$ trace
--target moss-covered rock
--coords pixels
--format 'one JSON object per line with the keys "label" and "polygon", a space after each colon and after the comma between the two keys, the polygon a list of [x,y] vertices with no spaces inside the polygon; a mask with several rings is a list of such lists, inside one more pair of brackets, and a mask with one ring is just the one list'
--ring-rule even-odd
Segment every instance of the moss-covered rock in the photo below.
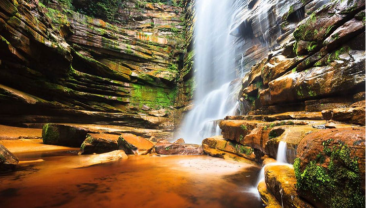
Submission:
{"label": "moss-covered rock", "polygon": [[109,134],[87,134],[85,141],[82,144],[80,148],[81,150],[81,154],[90,154],[97,153],[97,154],[109,152],[111,151],[118,150],[118,147],[117,140],[119,137],[119,135]]}
{"label": "moss-covered rock", "polygon": [[248,146],[242,145],[232,141],[228,141],[224,139],[221,137],[210,137],[212,138],[207,138],[202,141],[202,147],[207,147],[213,149],[215,149],[221,151],[231,153],[250,160],[254,160],[256,159],[256,155],[254,153],[254,149]]}
{"label": "moss-covered rock", "polygon": [[347,128],[349,129],[327,130],[323,130],[310,134],[303,139],[298,147],[298,157],[295,161],[294,165],[295,173],[297,180],[297,188],[300,196],[304,198],[317,207],[350,208],[365,207],[365,128]]}
{"label": "moss-covered rock", "polygon": [[58,145],[76,147],[80,147],[81,145],[84,141],[88,132],[88,130],[83,128],[80,128],[72,126],[60,124],[45,124],[43,127],[42,135],[43,139],[43,143],[46,144]]}

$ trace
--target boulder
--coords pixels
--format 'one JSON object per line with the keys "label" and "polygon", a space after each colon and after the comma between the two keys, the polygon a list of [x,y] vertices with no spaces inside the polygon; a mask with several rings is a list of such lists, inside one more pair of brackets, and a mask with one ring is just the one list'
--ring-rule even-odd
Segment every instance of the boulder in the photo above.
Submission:
{"label": "boulder", "polygon": [[248,134],[254,129],[256,128],[258,123],[262,123],[259,121],[255,121],[235,120],[222,120],[219,125],[222,131],[223,138],[227,139],[228,140],[232,140],[238,142],[243,139],[244,136]]}
{"label": "boulder", "polygon": [[128,157],[125,153],[124,151],[120,150],[110,152],[101,154],[96,154],[85,156],[80,156],[79,160],[80,164],[78,167],[87,167],[102,164],[119,161],[119,160],[123,160],[128,159]]}
{"label": "boulder", "polygon": [[14,170],[19,162],[18,158],[11,153],[8,149],[1,144],[0,145],[0,171],[5,171]]}
{"label": "boulder", "polygon": [[207,144],[203,144],[202,146],[204,154],[214,157],[216,157],[224,159],[229,161],[233,161],[250,164],[255,166],[256,168],[259,167],[256,163],[250,160],[232,153],[227,152],[212,148],[208,147],[208,145]]}
{"label": "boulder", "polygon": [[267,189],[277,200],[281,204],[285,207],[290,208],[313,208],[313,206],[308,203],[300,198],[295,187],[297,181],[295,177],[294,168],[290,165],[274,165],[273,164],[265,166],[265,181]]}
{"label": "boulder", "polygon": [[116,150],[118,150],[118,146],[117,141],[119,137],[119,135],[107,134],[87,134],[87,136],[85,140],[82,144],[80,150],[81,148],[81,154],[90,154],[97,153],[97,154],[109,152]]}
{"label": "boulder", "polygon": [[257,189],[258,187],[258,191],[261,197],[261,199],[265,206],[265,208],[281,208],[281,206],[279,202],[268,190],[265,182],[263,181],[259,183]]}
{"label": "boulder", "polygon": [[149,151],[153,148],[154,144],[148,140],[142,137],[137,136],[132,134],[122,134],[118,139],[118,147],[120,150],[124,150],[126,154],[130,154],[141,155],[149,153]]}
{"label": "boulder", "polygon": [[254,160],[256,159],[256,155],[254,153],[254,149],[248,146],[245,146],[232,141],[228,141],[219,136],[218,137],[214,137],[208,138],[202,141],[202,147],[205,147],[206,144],[208,148],[219,150],[225,152],[231,153],[250,160]]}
{"label": "boulder", "polygon": [[72,126],[60,124],[46,124],[43,126],[42,135],[44,144],[47,144],[58,145],[76,147],[80,147],[86,138],[86,136],[89,131],[85,128],[74,127]]}
{"label": "boulder", "polygon": [[365,138],[365,128],[357,127],[359,128],[348,128],[321,130],[308,135],[302,140],[298,146],[297,153],[297,158],[294,164],[295,174],[297,178],[297,186],[299,195],[317,207],[321,208],[326,207],[348,207],[352,208],[359,207],[365,207]]}
{"label": "boulder", "polygon": [[173,143],[178,144],[185,144],[185,140],[181,138],[177,140]]}
{"label": "boulder", "polygon": [[202,147],[200,145],[192,144],[173,144],[169,143],[171,144],[157,144],[154,146],[156,154],[167,155],[202,155],[203,153]]}

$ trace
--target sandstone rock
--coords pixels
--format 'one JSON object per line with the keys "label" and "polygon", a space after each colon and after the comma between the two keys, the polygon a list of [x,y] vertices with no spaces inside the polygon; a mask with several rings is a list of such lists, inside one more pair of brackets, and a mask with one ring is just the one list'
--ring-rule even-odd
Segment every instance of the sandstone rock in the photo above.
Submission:
{"label": "sandstone rock", "polygon": [[228,141],[224,139],[221,137],[212,137],[206,139],[202,141],[202,146],[203,148],[206,144],[208,148],[215,149],[226,152],[234,154],[245,158],[250,160],[254,160],[256,159],[256,155],[254,153],[254,149],[248,146],[241,145],[234,142]]}
{"label": "sandstone rock", "polygon": [[295,208],[301,207],[299,208],[314,208],[310,204],[302,200],[298,195],[295,185],[297,182],[294,171],[293,167],[290,165],[274,165],[273,164],[265,166],[265,181],[267,189],[279,202],[279,204],[283,204],[285,208],[286,207]]}
{"label": "sandstone rock", "polygon": [[358,92],[360,93],[356,93],[353,97],[355,101],[360,101],[365,100],[366,96],[365,92]]}
{"label": "sandstone rock", "polygon": [[[353,53],[357,55],[356,59],[352,59],[346,60],[346,58],[332,61],[329,66],[318,67],[314,67],[302,72],[289,74],[278,78],[270,82],[269,85],[270,100],[264,101],[270,104],[276,103],[289,102],[296,100],[309,99],[319,96],[327,96],[336,93],[343,92],[347,92],[352,89],[359,88],[363,88],[364,84],[364,53],[351,51],[347,52],[344,51],[340,54],[349,54]],[[261,96],[261,100],[266,98]]]}
{"label": "sandstone rock", "polygon": [[78,167],[88,167],[112,162],[116,162],[120,160],[124,160],[129,158],[128,157],[125,153],[124,151],[120,150],[110,152],[101,154],[97,154],[86,156],[80,156],[80,166]]}
{"label": "sandstone rock", "polygon": [[265,151],[270,157],[277,158],[277,154],[280,142],[285,142],[287,146],[286,153],[287,158],[286,158],[288,163],[293,164],[295,158],[297,154],[297,148],[300,143],[305,136],[309,134],[319,130],[310,126],[305,125],[301,126],[278,126],[271,129],[268,135],[268,137],[265,148]]}
{"label": "sandstone rock", "polygon": [[266,157],[263,161],[262,166],[267,166],[265,165],[276,163],[277,161],[275,159],[267,157],[268,156],[264,156]]}
{"label": "sandstone rock", "polygon": [[42,135],[44,144],[49,144],[66,146],[77,147],[81,146],[81,145],[84,141],[88,132],[89,132],[87,129],[83,128],[74,127],[66,125],[58,124],[45,124],[43,128]]}
{"label": "sandstone rock", "polygon": [[238,142],[243,139],[245,135],[249,134],[252,130],[256,128],[258,123],[261,123],[261,121],[253,121],[233,120],[222,120],[219,125],[222,131],[222,134],[224,138],[228,140],[232,140]]}
{"label": "sandstone rock", "polygon": [[99,154],[113,151],[118,149],[117,141],[119,137],[119,135],[105,134],[87,134],[87,136],[84,142],[82,143],[81,148],[81,154],[91,154],[95,153]]}
{"label": "sandstone rock", "polygon": [[264,204],[266,208],[281,208],[281,206],[279,202],[268,190],[265,182],[263,181],[258,184],[258,191],[261,197],[261,199]]}
{"label": "sandstone rock", "polygon": [[181,138],[177,140],[173,143],[178,144],[185,144],[185,140]]}
{"label": "sandstone rock", "polygon": [[222,158],[226,160],[233,161],[250,164],[256,167],[257,168],[259,167],[256,163],[243,157],[227,152],[223,151],[213,148],[208,147],[208,145],[207,144],[203,144],[202,146],[204,153],[205,154],[214,157]]}
{"label": "sandstone rock", "polygon": [[144,138],[131,134],[122,134],[118,139],[118,148],[125,151],[126,154],[130,154],[141,155],[146,154],[153,148],[154,144],[148,140]]}
{"label": "sandstone rock", "polygon": [[149,111],[149,114],[153,116],[159,117],[163,117],[167,115],[167,113],[165,109],[161,109],[159,110],[155,110]]}
{"label": "sandstone rock", "polygon": [[[305,111],[312,112],[319,112],[325,110],[330,110],[336,108],[347,108],[352,104],[351,99],[344,97],[337,97],[335,98],[326,98],[318,100],[309,100],[305,101]],[[326,119],[324,120],[329,120],[327,119]]]}
{"label": "sandstone rock", "polygon": [[202,147],[200,145],[190,144],[157,144],[154,146],[156,154],[167,155],[202,155],[203,153]]}
{"label": "sandstone rock", "polygon": [[15,170],[16,167],[19,162],[18,158],[15,156],[6,148],[1,144],[0,145],[0,171],[4,171]]}
{"label": "sandstone rock", "polygon": [[366,103],[363,99],[363,101],[360,101],[353,104],[348,108],[337,108],[330,110],[326,110],[322,111],[322,114],[326,121],[327,120],[332,120],[345,122],[362,125],[365,125],[366,119]]}
{"label": "sandstone rock", "polygon": [[306,136],[300,143],[297,150],[298,157],[295,161],[294,165],[298,191],[300,196],[304,198],[317,207],[365,207],[365,128],[343,128],[343,129],[323,130],[315,132]]}
{"label": "sandstone rock", "polygon": [[261,74],[263,81],[263,85],[267,85],[270,81],[275,79],[287,71],[291,69],[300,61],[305,57],[289,58],[287,58],[281,54],[270,59],[264,66],[263,70],[261,70]]}
{"label": "sandstone rock", "polygon": [[353,37],[361,33],[365,30],[365,23],[361,20],[357,20],[354,18],[345,23],[334,31],[328,38],[324,40],[324,45],[326,45],[329,49],[334,48],[340,44],[338,43],[342,43]]}
{"label": "sandstone rock", "polygon": [[[173,106],[177,96],[175,86],[177,82],[176,78],[181,71],[175,63],[181,55],[174,50],[178,48],[184,48],[185,37],[178,35],[183,33],[183,21],[175,11],[180,11],[179,7],[167,6],[156,6],[145,12],[140,12],[141,8],[135,8],[135,3],[130,2],[125,8],[130,10],[130,19],[123,20],[127,15],[119,15],[119,24],[112,25],[108,22],[75,12],[77,8],[73,9],[65,6],[65,2],[55,1],[42,5],[36,0],[23,1],[19,2],[6,0],[0,3],[0,42],[1,50],[0,73],[1,114],[0,119],[2,123],[41,125],[45,123],[86,123],[118,125],[144,129],[150,131],[162,131],[163,138],[172,136],[168,130],[174,127]],[[145,116],[139,115],[146,109],[164,109],[167,113],[163,115],[163,110]],[[190,85],[185,85],[183,94],[189,94]],[[3,112],[7,112],[7,116],[3,116]],[[72,3],[79,4],[81,0]],[[151,137],[150,132],[145,137]],[[150,23],[155,23],[154,28]],[[143,26],[149,23],[149,27]],[[186,98],[184,103],[190,99]]]}

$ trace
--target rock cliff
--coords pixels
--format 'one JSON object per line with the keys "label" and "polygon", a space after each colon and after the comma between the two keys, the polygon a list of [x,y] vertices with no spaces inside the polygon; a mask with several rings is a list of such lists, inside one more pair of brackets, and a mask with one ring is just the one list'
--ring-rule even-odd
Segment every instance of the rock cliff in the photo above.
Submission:
{"label": "rock cliff", "polygon": [[[242,51],[242,59],[237,61],[244,67],[239,72],[247,72],[242,82],[242,89],[240,93],[240,115],[227,117],[219,123],[223,135],[203,140],[203,148],[207,154],[220,157],[228,153],[261,162],[267,157],[277,158],[280,142],[286,143],[285,158],[287,162],[295,166],[270,166],[265,168],[265,182],[259,183],[259,190],[266,205],[272,207],[312,207],[364,207],[364,197],[365,189],[363,185],[365,152],[364,148],[365,118],[365,0],[347,1],[335,1],[317,0],[297,1],[293,0],[279,1],[247,1],[235,16],[231,34],[238,38],[236,45],[238,51]],[[248,156],[242,153],[248,149]],[[285,199],[286,195],[291,196]],[[280,175],[285,175],[285,179]]]}
{"label": "rock cliff", "polygon": [[[0,122],[5,124],[34,127],[40,127],[45,123],[80,123],[117,125],[144,129],[155,129],[163,131],[162,138],[170,138],[176,122],[181,116],[182,109],[186,104],[191,86],[183,81],[186,74],[182,72],[188,56],[186,48],[188,36],[186,28],[185,13],[183,2],[174,1],[176,5],[171,6],[161,3],[148,3],[140,0],[124,1],[111,13],[104,15],[96,7],[87,7],[90,1],[54,1],[22,0],[5,0],[0,2],[0,97],[1,101]],[[92,18],[92,14],[103,19]],[[93,8],[96,10],[85,10]]]}

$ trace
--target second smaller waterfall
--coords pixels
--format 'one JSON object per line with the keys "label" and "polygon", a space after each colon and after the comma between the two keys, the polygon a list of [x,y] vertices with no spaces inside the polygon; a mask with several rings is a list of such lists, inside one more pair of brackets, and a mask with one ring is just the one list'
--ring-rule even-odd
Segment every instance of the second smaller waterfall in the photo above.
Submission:
{"label": "second smaller waterfall", "polygon": [[283,141],[281,141],[280,140],[277,154],[277,158],[276,159],[278,163],[288,163],[287,160],[287,143]]}

